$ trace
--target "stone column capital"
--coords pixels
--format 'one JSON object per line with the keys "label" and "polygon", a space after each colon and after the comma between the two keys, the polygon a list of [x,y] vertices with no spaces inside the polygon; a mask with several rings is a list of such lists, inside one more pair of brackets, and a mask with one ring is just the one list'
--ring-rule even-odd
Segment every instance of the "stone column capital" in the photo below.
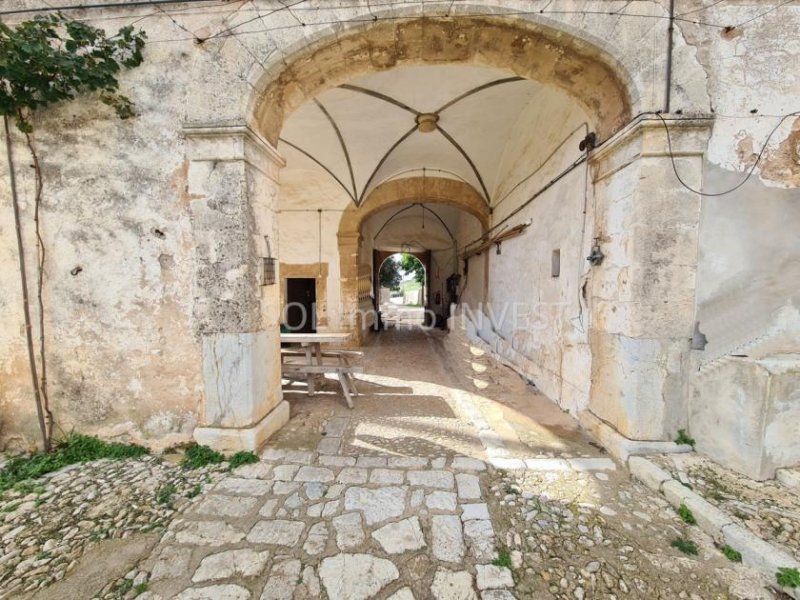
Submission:
{"label": "stone column capital", "polygon": [[241,160],[275,179],[279,170],[285,166],[286,162],[275,147],[247,125],[217,126],[207,126],[193,125],[183,127],[182,132],[187,142],[186,149],[186,155],[189,160],[196,161],[230,161]]}
{"label": "stone column capital", "polygon": [[[598,182],[640,159],[677,157],[702,157],[706,150],[714,121],[713,116],[679,117],[664,115],[663,120],[657,115],[646,115],[622,129],[592,152],[588,160],[595,170],[594,181]],[[665,122],[669,133],[669,141],[666,134]]]}

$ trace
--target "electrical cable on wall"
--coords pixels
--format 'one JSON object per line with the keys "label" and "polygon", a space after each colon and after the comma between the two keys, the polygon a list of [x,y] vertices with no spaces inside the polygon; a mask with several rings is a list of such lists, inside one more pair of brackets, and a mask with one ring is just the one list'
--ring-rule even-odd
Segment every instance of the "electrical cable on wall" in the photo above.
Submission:
{"label": "electrical cable on wall", "polygon": [[742,181],[733,187],[727,190],[719,192],[703,192],[692,187],[684,181],[678,171],[672,147],[671,135],[666,121],[660,113],[648,113],[654,114],[659,118],[666,132],[668,147],[668,154],[670,158],[673,171],[680,184],[690,191],[704,197],[716,197],[726,195],[742,187],[752,176],[761,160],[772,137],[775,133],[786,120],[793,116],[800,116],[800,111],[796,111],[782,116],[780,120],[770,132],[760,150],[753,164]]}

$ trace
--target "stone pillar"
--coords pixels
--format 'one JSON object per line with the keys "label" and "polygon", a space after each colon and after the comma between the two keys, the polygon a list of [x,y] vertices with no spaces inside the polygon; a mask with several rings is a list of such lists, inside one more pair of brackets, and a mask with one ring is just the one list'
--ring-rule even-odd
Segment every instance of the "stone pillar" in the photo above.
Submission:
{"label": "stone pillar", "polygon": [[275,149],[245,126],[227,127],[192,127],[184,130],[187,143],[187,199],[189,203],[196,251],[194,302],[195,330],[202,340],[204,394],[200,415],[200,425],[193,433],[197,441],[223,451],[255,450],[272,434],[289,420],[289,408],[281,393],[279,324],[280,312],[278,276],[274,285],[263,286],[263,257],[266,251],[264,236],[268,234],[272,253],[278,249],[276,209],[280,169],[285,163]]}
{"label": "stone pillar", "polygon": [[351,343],[359,346],[364,336],[363,323],[359,311],[360,307],[359,296],[359,264],[361,245],[361,233],[338,233],[338,244],[340,256],[341,316],[345,332],[351,333]]}
{"label": "stone pillar", "polygon": [[[672,441],[678,428],[685,427],[687,416],[684,365],[689,352],[695,317],[695,280],[697,268],[697,247],[701,197],[684,187],[676,178],[668,150],[666,133],[660,118],[642,120],[625,129],[600,148],[591,158],[595,199],[595,232],[606,258],[600,266],[592,267],[590,339],[592,354],[592,385],[588,411],[595,422],[631,440]],[[668,120],[676,166],[683,180],[694,189],[701,189],[703,158],[710,132],[711,121],[706,119]]]}

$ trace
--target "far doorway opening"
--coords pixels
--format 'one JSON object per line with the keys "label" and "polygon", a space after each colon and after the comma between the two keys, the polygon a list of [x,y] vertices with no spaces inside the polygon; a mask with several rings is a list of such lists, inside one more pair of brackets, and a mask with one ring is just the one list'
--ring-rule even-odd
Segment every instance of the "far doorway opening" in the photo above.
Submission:
{"label": "far doorway opening", "polygon": [[284,319],[284,329],[290,333],[316,333],[316,278],[286,278],[286,299]]}
{"label": "far doorway opening", "polygon": [[430,285],[429,276],[429,266],[430,252],[401,252],[391,253],[376,251],[375,264],[379,265],[376,281],[376,296],[382,327],[428,325],[426,315]]}

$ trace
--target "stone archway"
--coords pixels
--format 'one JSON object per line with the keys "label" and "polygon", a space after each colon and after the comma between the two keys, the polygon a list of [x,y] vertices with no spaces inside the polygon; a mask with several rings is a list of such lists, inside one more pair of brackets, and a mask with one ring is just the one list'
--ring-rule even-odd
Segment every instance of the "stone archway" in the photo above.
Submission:
{"label": "stone archway", "polygon": [[342,35],[328,36],[306,44],[286,61],[265,72],[259,80],[250,110],[256,126],[271,144],[276,144],[283,124],[289,114],[324,90],[342,83],[360,74],[386,70],[406,64],[426,64],[467,63],[502,68],[523,78],[533,80],[565,90],[593,117],[601,139],[607,139],[631,118],[631,107],[636,101],[634,85],[622,66],[608,53],[600,49],[602,40],[584,40],[580,35],[570,35],[543,24],[526,20],[484,16],[461,19],[457,18],[427,17],[385,21]]}
{"label": "stone archway", "polygon": [[364,327],[370,325],[360,317],[373,309],[370,300],[371,282],[371,270],[361,268],[359,261],[362,240],[361,231],[362,224],[372,215],[384,209],[420,201],[453,206],[476,218],[484,231],[489,227],[490,210],[482,196],[471,186],[459,180],[440,177],[411,177],[387,181],[374,189],[360,206],[351,205],[343,214],[339,225],[338,240],[340,263],[342,308],[345,315],[355,315],[349,322],[350,329],[360,341]]}
{"label": "stone archway", "polygon": [[[693,306],[699,197],[677,183],[672,170],[672,151],[679,153],[689,185],[699,186],[709,122],[673,120],[672,150],[668,148],[660,122],[642,117],[629,124],[633,106],[644,110],[630,74],[585,31],[573,35],[530,20],[483,16],[472,18],[423,18],[393,19],[342,32],[327,29],[323,38],[311,39],[253,79],[254,89],[245,117],[250,127],[207,127],[197,135],[230,137],[235,143],[216,143],[189,165],[190,176],[204,162],[216,165],[226,152],[235,152],[240,170],[232,175],[242,192],[242,215],[250,221],[235,232],[241,241],[237,257],[249,279],[236,281],[238,303],[221,307],[232,315],[253,314],[250,325],[231,319],[231,328],[203,333],[204,359],[211,366],[220,350],[230,351],[230,365],[259,364],[258,374],[243,370],[236,379],[250,390],[255,405],[268,387],[271,395],[280,356],[261,341],[242,361],[242,339],[261,340],[267,332],[277,338],[279,307],[270,292],[241,294],[239,290],[258,292],[258,266],[263,250],[252,240],[276,229],[272,216],[281,187],[276,173],[281,161],[274,148],[288,114],[317,95],[360,74],[414,64],[469,64],[495,67],[566,91],[585,112],[602,146],[589,155],[594,211],[585,240],[603,245],[606,260],[581,288],[589,313],[585,342],[591,375],[573,406],[599,418],[596,429],[607,427],[632,439],[666,440],[686,415],[681,409],[682,362],[693,325]],[[360,223],[376,209],[422,200],[456,205],[477,217],[485,228],[490,224],[490,208],[474,188],[455,179],[392,179],[377,186],[359,207],[349,205],[342,216],[338,238],[343,313],[357,315],[363,300],[369,298],[370,284],[359,271]],[[229,241],[228,231],[216,230],[202,235]],[[227,284],[215,277],[209,298]],[[216,371],[203,374],[209,389],[215,385]],[[274,407],[280,399],[279,389],[267,404]],[[217,405],[239,402],[220,396]],[[198,279],[202,287],[206,273],[200,265]],[[198,223],[214,223],[198,213]],[[211,196],[207,188],[198,197]]]}

